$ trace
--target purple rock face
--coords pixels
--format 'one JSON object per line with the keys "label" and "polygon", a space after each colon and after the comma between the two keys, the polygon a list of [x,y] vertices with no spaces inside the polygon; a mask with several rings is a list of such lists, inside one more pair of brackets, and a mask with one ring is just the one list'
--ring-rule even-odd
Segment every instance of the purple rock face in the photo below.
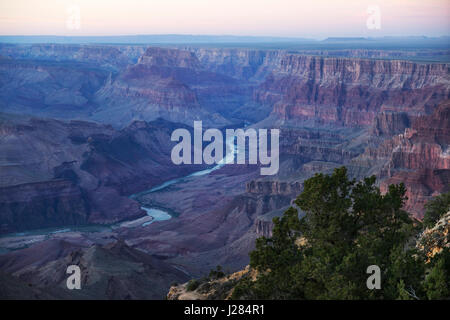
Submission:
{"label": "purple rock face", "polygon": [[155,121],[150,123],[136,122],[119,131],[108,126],[80,121],[63,122],[56,120],[41,120],[35,119],[21,120],[5,117],[0,125],[2,133],[2,148],[5,164],[2,171],[1,218],[2,233],[50,227],[94,223],[112,223],[146,215],[137,202],[128,198],[129,194],[147,189],[168,179],[191,173],[194,168],[187,166],[178,167],[172,164],[170,157],[171,146],[170,135],[175,125],[163,120]]}
{"label": "purple rock face", "polygon": [[[430,197],[447,191],[450,185],[449,142],[449,114],[450,82],[448,64],[407,61],[411,53],[380,50],[303,51],[295,53],[278,50],[191,48],[180,49],[139,46],[61,45],[0,45],[0,234],[0,253],[0,276],[9,286],[26,287],[28,282],[37,287],[31,298],[71,298],[63,289],[64,266],[69,262],[80,263],[94,278],[84,278],[82,283],[90,288],[84,298],[162,298],[171,281],[182,281],[205,274],[219,264],[232,270],[244,267],[257,236],[271,236],[273,217],[280,216],[302,190],[304,180],[318,172],[327,173],[344,164],[354,179],[376,174],[384,191],[388,183],[404,182],[408,189],[407,210],[417,218],[423,217],[423,206]],[[261,176],[258,165],[228,165],[209,171],[202,165],[173,165],[171,133],[180,127],[191,131],[194,120],[202,120],[205,127],[221,128],[280,128],[280,170],[276,176]],[[172,219],[153,219],[151,224],[142,223],[147,212],[140,207],[155,208],[171,215]],[[117,267],[117,271],[99,275],[97,267],[109,263]],[[406,61],[392,60],[402,56]]]}

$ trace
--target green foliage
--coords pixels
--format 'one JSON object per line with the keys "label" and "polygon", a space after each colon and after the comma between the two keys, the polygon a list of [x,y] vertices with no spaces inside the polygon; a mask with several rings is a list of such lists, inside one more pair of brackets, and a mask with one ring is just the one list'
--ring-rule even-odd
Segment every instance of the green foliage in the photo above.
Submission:
{"label": "green foliage", "polygon": [[191,280],[190,280],[186,286],[186,290],[188,291],[192,291],[197,289],[199,287],[200,283],[198,280],[194,279],[193,279]]}
{"label": "green foliage", "polygon": [[219,264],[216,268],[216,270],[211,270],[208,277],[210,279],[219,279],[225,276],[225,274],[222,270],[222,268]]}
{"label": "green foliage", "polygon": [[250,279],[246,277],[243,277],[237,284],[234,288],[233,292],[231,296],[231,300],[236,300],[240,299],[243,300],[247,299],[251,299],[255,297],[255,294],[252,289],[254,285]]}
{"label": "green foliage", "polygon": [[423,222],[425,227],[431,228],[442,216],[450,210],[450,192],[442,194],[429,201],[425,205],[426,210],[424,216]]}
{"label": "green foliage", "polygon": [[403,280],[400,280],[400,281],[397,288],[399,295],[397,299],[398,300],[411,300],[413,299],[410,294],[405,287],[405,284]]}
{"label": "green foliage", "polygon": [[445,247],[442,252],[436,255],[431,262],[433,266],[430,272],[427,276],[424,285],[428,299],[450,299],[450,278],[449,274],[450,266],[450,249]]}
{"label": "green foliage", "polygon": [[[336,169],[332,175],[317,174],[304,182],[304,190],[298,197],[295,202],[305,214],[303,218],[299,218],[297,210],[290,207],[281,218],[274,218],[273,237],[257,239],[255,250],[250,253],[250,266],[259,272],[257,280],[243,279],[236,288],[232,298],[259,299],[416,299],[448,296],[448,260],[440,260],[434,264],[430,274],[425,282],[426,265],[424,256],[415,249],[409,249],[408,242],[417,232],[412,220],[406,212],[401,209],[405,200],[406,189],[403,184],[389,186],[387,193],[383,195],[375,184],[376,178],[372,176],[361,181],[348,180],[346,167]],[[366,283],[368,276],[366,270],[369,265],[380,266],[382,283],[380,290],[368,290]]]}

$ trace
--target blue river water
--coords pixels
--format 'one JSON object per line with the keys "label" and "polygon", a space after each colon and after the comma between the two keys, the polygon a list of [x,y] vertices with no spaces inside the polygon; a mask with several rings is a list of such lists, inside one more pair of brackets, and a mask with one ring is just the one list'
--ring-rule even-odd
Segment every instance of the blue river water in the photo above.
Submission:
{"label": "blue river water", "polygon": [[[226,142],[227,144],[226,155],[220,162],[213,167],[195,172],[183,177],[170,180],[163,183],[150,189],[131,195],[130,198],[135,199],[140,196],[162,190],[170,186],[184,181],[194,177],[198,177],[210,174],[212,172],[221,168],[226,164],[233,163],[235,154],[239,152],[235,143],[234,145],[234,139]],[[96,232],[109,231],[119,226],[122,222],[115,225],[106,226],[104,225],[92,225],[69,227],[65,227],[40,229],[16,233],[3,235],[0,237],[17,237],[33,235],[48,235],[60,233],[65,233],[74,231],[85,232]],[[171,219],[173,217],[165,211],[158,208],[153,208],[141,207],[147,214],[153,218],[151,221],[143,223],[142,226],[146,226],[156,221],[163,221]]]}

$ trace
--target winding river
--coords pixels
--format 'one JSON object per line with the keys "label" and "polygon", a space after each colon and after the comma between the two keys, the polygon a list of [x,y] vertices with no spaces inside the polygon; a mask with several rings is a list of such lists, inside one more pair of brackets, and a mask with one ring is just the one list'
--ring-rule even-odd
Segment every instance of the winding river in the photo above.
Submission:
{"label": "winding river", "polygon": [[[68,227],[49,228],[33,230],[22,232],[2,235],[0,238],[9,237],[16,237],[46,235],[71,232],[75,231],[82,232],[99,232],[108,231],[119,227],[123,224],[127,224],[135,226],[146,226],[156,221],[163,221],[171,219],[173,217],[168,213],[160,208],[146,207],[141,207],[147,214],[147,215],[152,217],[152,220],[137,224],[132,222],[139,222],[141,218],[131,221],[127,221],[107,226],[108,225],[91,225]],[[221,168],[225,165],[234,162],[234,155],[239,152],[237,147],[234,143],[234,138],[231,140],[227,140],[226,143],[227,147],[225,157],[213,167],[194,172],[186,176],[170,180],[152,188],[132,195],[128,198],[136,200],[140,196],[162,190],[172,185],[194,178],[210,174],[212,172]]]}
{"label": "winding river", "polygon": [[[172,185],[182,182],[186,180],[194,177],[198,177],[206,175],[221,168],[225,165],[234,162],[234,156],[239,152],[237,147],[234,143],[234,138],[226,141],[226,153],[225,157],[214,166],[210,168],[197,171],[186,176],[170,180],[163,183],[150,189],[134,194],[129,197],[132,199],[136,199],[141,196],[162,190]],[[145,210],[149,216],[153,217],[152,221],[144,223],[143,226],[150,224],[155,221],[161,221],[170,219],[171,215],[164,211],[157,208],[151,208],[141,207],[141,209]]]}

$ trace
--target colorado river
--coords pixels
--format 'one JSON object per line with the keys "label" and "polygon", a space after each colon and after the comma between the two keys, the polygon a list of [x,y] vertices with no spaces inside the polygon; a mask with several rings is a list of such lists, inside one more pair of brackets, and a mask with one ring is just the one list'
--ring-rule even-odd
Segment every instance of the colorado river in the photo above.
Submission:
{"label": "colorado river", "polygon": [[[190,174],[186,176],[170,180],[163,183],[150,189],[131,195],[130,198],[135,200],[139,197],[148,194],[162,190],[170,186],[184,181],[190,178],[202,176],[207,175],[221,168],[225,165],[234,162],[234,155],[239,152],[236,145],[234,143],[234,136],[233,139],[226,141],[226,156],[214,166],[211,168],[198,171]],[[152,221],[144,223],[142,226],[148,225],[155,221],[162,221],[171,219],[171,215],[164,211],[156,208],[151,208],[141,207],[141,209],[145,210],[148,215],[153,217]]]}
{"label": "colorado river", "polygon": [[146,211],[148,215],[153,217],[153,220],[145,223],[141,226],[145,226],[150,224],[154,222],[155,221],[161,221],[168,220],[172,217],[166,212],[158,209],[150,208],[151,209],[143,207],[141,208]]}
{"label": "colorado river", "polygon": [[[36,236],[48,236],[53,234],[73,232],[99,232],[110,231],[126,224],[133,227],[138,226],[146,226],[156,221],[164,221],[173,218],[170,214],[160,208],[153,208],[141,207],[147,214],[153,218],[151,221],[147,221],[143,223],[139,223],[139,219],[122,222],[111,225],[93,225],[75,226],[40,229],[2,235],[0,238],[13,237]],[[227,141],[226,156],[216,165],[208,169],[197,171],[186,176],[170,180],[152,188],[132,195],[128,198],[136,200],[140,196],[162,190],[170,186],[188,179],[203,176],[221,168],[226,164],[234,162],[234,154],[238,153],[237,147],[234,143],[234,138],[233,140]]]}
{"label": "colorado river", "polygon": [[234,159],[234,154],[238,153],[237,147],[232,140],[225,142],[227,143],[226,156],[217,164],[211,168],[195,172],[188,175],[187,176],[174,179],[165,182],[148,190],[137,193],[130,196],[131,199],[135,199],[140,196],[162,190],[172,185],[183,181],[189,178],[193,177],[197,177],[206,175],[221,168],[226,164],[233,163]]}

